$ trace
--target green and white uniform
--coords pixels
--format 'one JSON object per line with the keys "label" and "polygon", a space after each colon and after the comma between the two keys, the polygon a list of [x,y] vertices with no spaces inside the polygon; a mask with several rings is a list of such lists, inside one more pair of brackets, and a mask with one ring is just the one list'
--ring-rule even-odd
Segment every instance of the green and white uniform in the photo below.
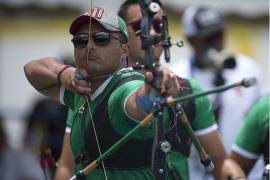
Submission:
{"label": "green and white uniform", "polygon": [[[78,157],[84,149],[84,129],[87,123],[91,121],[91,116],[94,112],[98,104],[101,103],[106,94],[116,81],[125,77],[133,75],[140,75],[140,74],[129,69],[122,69],[121,71],[103,83],[99,89],[91,96],[90,104],[91,114],[87,108],[87,116],[81,117],[80,113],[81,108],[86,103],[84,98],[71,92],[66,90],[62,91],[60,98],[61,102],[69,106],[74,112],[74,114],[69,114],[74,117],[69,119],[68,124],[72,125],[71,128],[71,145],[74,157]],[[137,125],[137,121],[130,118],[125,111],[125,102],[130,95],[144,85],[144,80],[133,80],[123,84],[116,89],[114,91],[111,95],[108,102],[108,112],[110,123],[115,130],[121,134],[124,135]],[[217,129],[213,116],[212,109],[207,97],[202,97],[195,100],[195,117],[191,124],[192,127],[197,135],[201,135],[209,133]],[[144,169],[126,170],[106,170],[108,179],[124,180],[125,179],[133,180],[137,179],[144,180],[149,180],[153,179],[153,175],[149,167]],[[181,175],[182,179],[188,179],[188,167],[186,157],[177,152],[171,151],[167,157],[167,163],[170,168],[176,169],[178,175]],[[152,124],[138,131],[132,138],[137,139],[145,139],[153,136],[154,132],[153,124]],[[87,177],[87,179],[104,179],[104,174],[102,168],[100,168],[92,171]],[[202,91],[199,85],[193,80],[188,80],[192,88],[192,92],[194,93]],[[82,163],[75,166],[75,172],[82,168]],[[98,134],[96,134],[100,142],[103,137]],[[168,127],[169,120],[167,119],[165,123]],[[103,135],[107,135],[105,131]]]}
{"label": "green and white uniform", "polygon": [[255,159],[259,158],[259,156],[263,154],[264,150],[264,144],[265,144],[268,133],[269,127],[269,96],[264,96],[256,103],[246,115],[244,124],[241,129],[240,132],[237,137],[234,145],[233,146],[233,150],[242,156],[248,159]]}

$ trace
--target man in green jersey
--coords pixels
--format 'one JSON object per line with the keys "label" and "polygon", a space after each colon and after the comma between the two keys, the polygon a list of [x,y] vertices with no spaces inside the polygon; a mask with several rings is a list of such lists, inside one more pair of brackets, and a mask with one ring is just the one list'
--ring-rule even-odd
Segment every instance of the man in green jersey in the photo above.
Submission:
{"label": "man in green jersey", "polygon": [[[207,98],[202,98],[197,100],[194,104],[196,104],[193,114],[197,114],[197,116],[190,118],[194,120],[192,120],[192,126],[196,132],[206,149],[209,154],[214,157],[214,162],[216,167],[215,172],[215,176],[217,180],[221,170],[220,168],[226,155],[217,134],[216,126],[213,120],[211,109],[208,102]],[[131,48],[127,64],[130,66],[135,65],[136,62],[143,63],[143,52],[141,49],[141,43],[140,38],[137,34],[139,30],[135,28],[139,26],[141,15],[140,10],[137,1],[132,1],[128,0],[120,7],[119,15],[128,22],[128,31],[130,42],[130,46]],[[168,157],[168,163],[172,169],[176,169],[177,174],[184,179],[188,179],[188,171],[185,156],[181,155],[181,153],[172,151]],[[159,28],[162,12],[160,12],[155,15],[154,19],[155,24],[152,24],[151,33],[159,33]],[[193,81],[189,81],[182,79],[184,81],[189,85],[193,92],[201,91],[200,87]],[[144,177],[151,177],[150,173],[148,168],[147,171],[135,171],[134,178],[139,179],[145,178],[138,174],[148,174]],[[159,58],[161,53],[161,48],[158,44],[154,49],[155,58]],[[74,126],[72,122],[77,118],[69,115],[69,119],[67,123],[70,128]],[[72,147],[75,157],[80,154],[79,145]],[[231,168],[224,168],[230,171],[227,173],[233,177],[237,177],[237,175],[232,175]],[[72,155],[66,155],[64,159],[71,159]],[[126,178],[132,176],[132,173],[126,173]],[[63,149],[69,149],[67,144],[65,144]],[[76,138],[76,133],[72,133],[72,137]],[[227,162],[223,164],[223,168],[224,167],[230,163]],[[187,108],[193,109],[192,105],[188,105]],[[147,131],[141,136],[147,135]],[[129,126],[125,127],[129,129]],[[67,166],[71,165],[67,163]],[[64,166],[66,165],[62,164]]]}
{"label": "man in green jersey", "polygon": [[[150,85],[142,80],[143,76],[129,69],[121,69],[122,65],[121,61],[127,57],[128,53],[128,38],[126,25],[123,20],[114,14],[97,7],[83,15],[75,19],[70,26],[70,33],[73,35],[74,53],[77,68],[66,66],[52,59],[42,59],[29,62],[24,67],[25,73],[32,86],[41,93],[51,98],[69,106],[75,113],[71,136],[71,144],[74,156],[79,155],[86,149],[85,158],[80,158],[75,170],[78,170],[105,151],[108,145],[106,140],[110,141],[122,136],[132,129],[135,126],[147,115],[138,103],[139,96],[148,96],[151,89]],[[127,151],[127,155],[123,154],[112,161],[105,162],[103,167],[108,168],[107,172],[97,168],[86,177],[92,179],[101,179],[105,177],[109,179],[127,179],[125,172],[137,179],[151,179],[153,176],[148,166],[139,170],[116,170],[113,168],[118,166],[117,162],[122,158],[124,162],[126,157],[135,159],[144,153],[138,153],[138,156],[130,155]],[[165,93],[171,95],[178,93],[180,87],[176,77],[166,69],[162,69],[161,86],[161,93]],[[135,144],[141,145],[146,143],[151,145],[145,138],[151,140],[154,131],[153,124],[149,124],[146,128],[132,136],[132,142],[127,142],[132,146]],[[147,81],[152,81],[153,76],[149,71],[145,77]],[[138,166],[142,165],[145,166],[145,160],[138,161]],[[112,138],[109,134],[104,130],[112,131]],[[94,133],[94,138],[91,133]]]}
{"label": "man in green jersey", "polygon": [[[217,134],[216,129],[216,125],[214,124],[211,109],[209,106],[208,100],[205,98],[202,100],[196,100],[196,114],[200,114],[202,116],[195,116],[192,125],[203,144],[206,148],[209,154],[214,157],[214,162],[216,167],[215,174],[216,179],[218,179],[220,172],[220,168],[226,156]],[[141,15],[140,10],[138,5],[138,1],[128,0],[121,7],[119,11],[119,15],[128,23],[128,31],[130,42],[130,46],[131,48],[127,64],[130,66],[135,65],[136,62],[143,63],[143,52],[141,49],[141,43],[140,38],[137,34],[139,30],[138,28],[139,26]],[[188,170],[186,164],[185,157],[177,152],[171,152],[168,159],[168,164],[174,169],[176,169],[177,173],[184,179],[188,179]],[[159,12],[154,18],[154,24],[152,24],[151,33],[159,33],[159,28],[162,12]],[[193,81],[189,81],[188,83],[193,91],[194,92],[201,91],[200,87]],[[154,51],[156,58],[159,58],[161,53],[161,47],[158,45],[156,45]],[[232,175],[231,168],[224,168],[225,167],[231,166],[230,161],[223,164],[223,169],[229,170],[229,175],[237,177],[239,175]],[[72,127],[72,122],[75,118],[71,115],[70,115],[67,123],[70,128]],[[72,155],[66,155],[64,159],[71,159]],[[64,144],[63,149],[68,149],[69,144]],[[73,152],[78,152],[76,147],[80,147],[78,146],[73,147]],[[220,161],[218,160],[220,157],[224,157]],[[67,167],[71,164],[66,163]],[[187,106],[187,108],[192,108],[191,106]],[[78,156],[78,153],[75,153],[75,156]],[[132,176],[131,174],[127,174],[127,176]],[[61,165],[65,166],[65,164]]]}
{"label": "man in green jersey", "polygon": [[[193,101],[196,106],[192,106],[192,102],[184,104],[184,108],[190,121],[192,128],[204,147],[206,151],[212,158],[216,168],[212,173],[216,179],[224,178],[227,176],[238,177],[242,177],[243,175],[241,171],[237,165],[233,162],[227,160],[223,165],[223,163],[226,158],[226,154],[223,147],[222,143],[220,140],[217,130],[216,125],[213,121],[212,109],[209,105],[208,99],[206,97],[200,98]],[[130,46],[131,50],[128,59],[128,65],[133,66],[137,63],[143,64],[144,60],[144,53],[141,48],[141,40],[139,36],[140,30],[140,24],[142,16],[138,2],[138,0],[126,0],[121,6],[118,12],[118,15],[123,18],[126,22],[128,26],[128,30]],[[174,170],[175,168],[179,177],[183,179],[188,179],[188,168],[186,165],[186,156],[188,156],[188,153],[182,152],[174,152],[171,154],[177,154],[177,156],[172,156],[170,153],[167,163],[171,165]],[[161,19],[164,12],[162,10],[153,17],[150,33],[157,34],[161,33],[161,28],[162,23]],[[181,87],[184,81],[186,86],[193,90],[188,92],[186,93],[195,93],[201,91],[200,87],[195,81],[184,79],[178,77],[179,82]],[[156,45],[154,49],[155,58],[159,59],[161,54],[162,50],[160,45]],[[223,172],[224,169],[229,170],[223,173]],[[191,109],[195,109],[192,114]],[[231,168],[234,167],[234,170]]]}
{"label": "man in green jersey", "polygon": [[265,164],[269,164],[269,95],[260,98],[256,103],[249,111],[246,115],[244,123],[239,133],[233,146],[231,154],[231,158],[235,160],[241,167],[247,175],[260,156],[262,155],[264,156]]}

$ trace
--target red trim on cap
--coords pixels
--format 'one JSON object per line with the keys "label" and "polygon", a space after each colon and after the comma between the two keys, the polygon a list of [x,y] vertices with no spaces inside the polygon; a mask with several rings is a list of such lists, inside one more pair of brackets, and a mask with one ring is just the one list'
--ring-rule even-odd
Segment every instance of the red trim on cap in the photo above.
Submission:
{"label": "red trim on cap", "polygon": [[[82,24],[85,24],[90,23],[90,16],[86,15],[82,15],[82,16],[77,17],[72,23],[70,26],[69,33],[70,31],[70,34],[74,35],[78,29]],[[98,21],[93,18],[92,19],[92,20],[93,21]]]}

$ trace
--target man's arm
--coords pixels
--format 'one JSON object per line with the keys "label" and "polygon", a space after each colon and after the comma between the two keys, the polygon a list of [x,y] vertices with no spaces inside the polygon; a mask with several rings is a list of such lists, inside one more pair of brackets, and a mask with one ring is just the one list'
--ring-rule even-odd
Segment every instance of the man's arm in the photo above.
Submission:
{"label": "man's arm", "polygon": [[251,169],[254,165],[256,163],[257,159],[249,159],[242,156],[236,152],[232,151],[230,155],[230,158],[238,163],[245,173],[247,175],[248,175]]}
{"label": "man's arm", "polygon": [[219,131],[215,130],[205,135],[198,136],[198,138],[206,152],[211,158],[214,164],[214,169],[213,173],[212,173],[215,178],[215,179],[219,179],[221,172],[221,168],[224,161],[226,157],[226,152],[223,145],[218,132]]}
{"label": "man's arm", "polygon": [[59,94],[60,84],[58,81],[57,76],[60,71],[65,67],[65,65],[58,62],[53,58],[41,58],[43,59],[35,60],[31,61],[24,66],[25,75],[33,87],[41,93],[46,96],[48,96],[55,100],[59,100]]}
{"label": "man's arm", "polygon": [[160,92],[157,93],[160,94],[175,95],[179,91],[180,87],[176,77],[174,74],[172,74],[170,70],[166,68],[161,69],[162,76],[156,77],[154,77],[152,73],[148,71],[145,75],[145,83],[143,87],[139,88],[136,92],[129,96],[125,107],[126,111],[130,117],[139,121],[142,121],[143,119],[149,113],[146,113],[144,108],[140,106],[139,102],[139,98],[142,96],[150,97],[150,92],[153,88],[150,84],[149,82],[152,82],[154,78],[158,78],[158,81],[160,81]]}
{"label": "man's arm", "polygon": [[214,164],[214,169],[212,173],[214,178],[217,180],[224,179],[228,179],[228,177],[235,178],[239,178],[246,179],[243,177],[245,177],[244,173],[238,165],[234,162],[228,159],[227,160],[227,155],[224,147],[218,132],[219,131],[215,130],[209,133],[198,137],[199,140],[207,153],[211,158]]}
{"label": "man's arm", "polygon": [[[75,77],[75,72],[76,68],[72,67],[67,67],[67,65],[62,64],[54,58],[47,57],[37,60],[31,61],[24,66],[25,75],[33,87],[37,90],[42,94],[51,98],[55,100],[59,100],[59,96],[61,84],[65,88],[77,93],[84,94],[88,94],[91,90],[89,86],[89,83],[84,80],[77,80],[73,77]],[[80,69],[80,74],[86,75],[86,70]]]}
{"label": "man's arm", "polygon": [[61,156],[60,155],[59,165],[56,172],[55,177],[54,179],[57,180],[69,179],[73,173],[74,165],[74,160],[70,145],[70,133],[67,133],[66,131],[64,138],[62,149]]}

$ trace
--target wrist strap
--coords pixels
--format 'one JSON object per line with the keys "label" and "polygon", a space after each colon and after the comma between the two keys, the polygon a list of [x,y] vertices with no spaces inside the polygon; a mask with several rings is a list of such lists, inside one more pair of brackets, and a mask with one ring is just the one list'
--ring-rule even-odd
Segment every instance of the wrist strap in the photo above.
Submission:
{"label": "wrist strap", "polygon": [[57,75],[57,79],[59,83],[60,85],[61,83],[60,77],[61,75],[67,68],[72,67],[74,66],[71,65],[67,65],[60,70],[62,71],[59,71]]}

